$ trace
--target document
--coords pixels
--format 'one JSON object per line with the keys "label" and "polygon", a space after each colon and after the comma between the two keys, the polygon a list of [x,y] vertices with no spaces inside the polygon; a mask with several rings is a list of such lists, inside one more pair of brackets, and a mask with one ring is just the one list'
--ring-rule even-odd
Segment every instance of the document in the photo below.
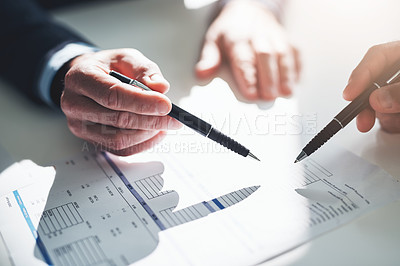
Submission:
{"label": "document", "polygon": [[19,180],[25,184],[19,187],[11,186],[11,192],[2,194],[0,210],[2,214],[0,221],[0,229],[9,251],[12,262],[18,265],[29,265],[45,263],[52,265],[124,265],[132,263],[147,256],[157,247],[159,240],[158,232],[189,222],[196,220],[239,203],[257,190],[258,186],[244,188],[208,201],[204,201],[180,210],[174,211],[179,199],[178,194],[174,191],[162,190],[164,166],[161,161],[151,161],[129,164],[112,160],[105,152],[94,154],[84,154],[63,162],[56,163],[57,174],[53,184],[54,169],[40,167],[29,161],[24,161],[11,167],[3,174],[3,180],[15,180],[15,176],[23,177]]}
{"label": "document", "polygon": [[[211,113],[195,112],[253,150],[261,158],[261,162],[245,158],[212,144],[206,139],[185,130],[169,135],[162,144],[147,152],[122,159],[104,152],[86,152],[44,168],[26,160],[11,166],[0,175],[0,181],[9,186],[0,192],[0,231],[11,261],[16,265],[127,265],[250,265],[271,259],[341,225],[345,224],[366,213],[400,198],[400,183],[381,169],[330,142],[309,158],[297,164],[292,163],[300,148],[299,135],[312,135],[312,114],[302,116],[303,121],[296,120],[296,104],[293,100],[280,99],[273,107],[263,111],[252,105],[229,105],[236,100],[217,79],[213,93],[216,100],[209,102]],[[206,88],[193,89],[196,100],[211,93]],[[225,109],[219,109],[218,100],[224,98],[230,114],[229,120]],[[191,100],[182,101],[182,107],[194,106]],[[22,177],[21,182],[15,182],[17,175]]]}

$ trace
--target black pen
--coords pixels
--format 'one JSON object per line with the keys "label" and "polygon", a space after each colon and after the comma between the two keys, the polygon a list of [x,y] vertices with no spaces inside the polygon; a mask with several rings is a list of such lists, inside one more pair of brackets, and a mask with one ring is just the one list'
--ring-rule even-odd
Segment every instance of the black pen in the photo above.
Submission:
{"label": "black pen", "polygon": [[[215,129],[208,123],[192,114],[173,104],[172,105],[172,110],[168,115],[179,121],[183,124],[194,130],[200,134],[211,139],[229,149],[245,157],[249,156],[259,161],[261,161],[246,148],[239,143]],[[135,86],[147,91],[152,91],[149,87],[138,81],[130,78],[119,73],[115,71],[111,70],[109,74],[122,82]]]}
{"label": "black pen", "polygon": [[343,128],[359,114],[364,109],[369,106],[369,96],[374,90],[400,81],[400,70],[390,78],[390,79],[386,81],[384,85],[380,85],[376,82],[372,83],[368,89],[363,92],[344,108],[338,115],[334,117],[332,121],[323,129],[303,148],[301,152],[297,157],[294,163],[296,163],[304,159],[309,156],[323,145],[327,141],[340,130]]}

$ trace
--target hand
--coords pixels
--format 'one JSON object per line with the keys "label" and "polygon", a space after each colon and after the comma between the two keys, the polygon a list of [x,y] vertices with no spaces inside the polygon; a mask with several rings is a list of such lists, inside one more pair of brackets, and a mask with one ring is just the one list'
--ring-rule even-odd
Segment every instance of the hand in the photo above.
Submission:
{"label": "hand", "polygon": [[207,31],[200,59],[196,66],[196,75],[201,78],[208,78],[215,74],[222,62],[223,57],[228,61],[240,93],[248,100],[273,100],[277,97],[290,95],[292,91],[291,84],[294,75],[297,80],[301,69],[297,50],[288,43],[284,30],[275,17],[266,7],[255,1],[236,1],[230,2],[226,5]]}
{"label": "hand", "polygon": [[[102,148],[116,154],[125,156],[140,152],[151,147],[162,139],[166,129],[176,129],[180,127],[180,123],[167,115],[170,111],[172,106],[170,100],[163,94],[168,90],[169,84],[163,77],[158,66],[138,51],[133,49],[119,49],[117,50],[107,50],[79,56],[72,61],[71,66],[65,77],[65,88],[61,98],[61,108],[67,118],[68,126],[72,133],[81,138],[89,141]],[[149,92],[121,82],[108,74],[111,69],[142,82],[154,90]]]}
{"label": "hand", "polygon": [[[368,51],[357,67],[353,70],[343,94],[344,99],[351,101],[353,100],[372,83],[375,82],[383,76],[393,72],[395,67],[397,67],[400,60],[400,41],[388,43],[374,46],[368,50]],[[375,90],[370,96],[369,100],[371,107],[364,110],[357,117],[357,128],[362,132],[368,132],[374,125],[376,116],[379,120],[382,128],[386,131],[392,133],[400,133],[400,83],[396,83],[391,85],[385,86]]]}

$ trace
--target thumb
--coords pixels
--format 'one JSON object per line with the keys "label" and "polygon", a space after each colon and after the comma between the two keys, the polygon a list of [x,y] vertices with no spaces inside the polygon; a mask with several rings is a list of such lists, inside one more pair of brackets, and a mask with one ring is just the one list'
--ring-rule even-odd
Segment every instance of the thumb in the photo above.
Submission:
{"label": "thumb", "polygon": [[382,113],[400,113],[400,84],[396,84],[388,85],[374,91],[370,96],[370,103],[372,108],[376,111]]}
{"label": "thumb", "polygon": [[220,50],[216,42],[217,41],[211,40],[206,40],[203,46],[200,59],[196,65],[195,67],[196,75],[200,78],[208,78],[214,74],[218,69],[221,63],[222,58]]}

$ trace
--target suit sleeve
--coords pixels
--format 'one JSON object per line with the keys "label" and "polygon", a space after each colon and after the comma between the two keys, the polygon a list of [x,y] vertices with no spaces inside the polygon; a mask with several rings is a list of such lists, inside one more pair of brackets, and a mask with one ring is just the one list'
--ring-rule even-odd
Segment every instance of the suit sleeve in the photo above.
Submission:
{"label": "suit sleeve", "polygon": [[85,39],[65,26],[61,25],[54,21],[46,11],[39,7],[34,1],[28,0],[0,0],[0,34],[1,38],[0,47],[0,76],[11,84],[34,100],[39,101],[38,77],[43,66],[51,52],[68,43],[88,43]]}

